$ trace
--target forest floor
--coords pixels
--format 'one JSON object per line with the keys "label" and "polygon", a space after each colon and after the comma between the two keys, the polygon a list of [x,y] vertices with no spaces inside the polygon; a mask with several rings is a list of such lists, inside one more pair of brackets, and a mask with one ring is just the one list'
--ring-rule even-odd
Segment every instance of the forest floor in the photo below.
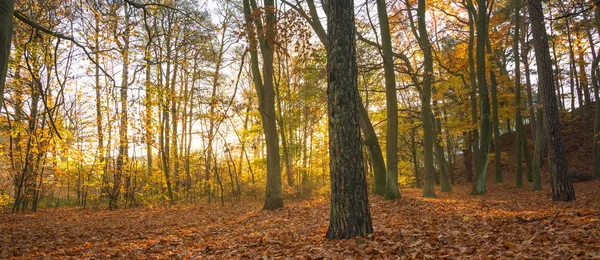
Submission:
{"label": "forest floor", "polygon": [[46,209],[34,214],[0,215],[0,259],[17,258],[86,258],[173,259],[184,258],[217,259],[269,257],[274,258],[326,259],[369,258],[431,259],[448,258],[494,258],[541,259],[600,258],[600,180],[574,183],[578,200],[568,203],[551,201],[549,182],[544,182],[543,192],[532,192],[530,182],[521,190],[516,190],[511,182],[499,184],[490,183],[486,196],[470,196],[470,185],[458,185],[452,193],[437,192],[438,199],[421,199],[421,189],[401,189],[402,199],[387,201],[371,196],[370,201],[375,234],[371,237],[346,240],[328,240],[324,238],[328,224],[329,204],[326,199],[303,201],[288,201],[284,209],[273,211],[262,211],[260,202],[218,205],[181,206],[166,208],[143,208],[119,210]]}

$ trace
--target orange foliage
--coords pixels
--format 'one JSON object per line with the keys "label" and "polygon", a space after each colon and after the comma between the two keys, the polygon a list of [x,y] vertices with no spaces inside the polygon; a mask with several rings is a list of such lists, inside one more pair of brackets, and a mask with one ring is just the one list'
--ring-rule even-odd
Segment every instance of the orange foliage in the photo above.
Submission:
{"label": "orange foliage", "polygon": [[282,258],[291,257],[303,259],[320,258],[431,258],[522,258],[526,257],[543,258],[600,257],[600,194],[594,191],[600,186],[600,181],[575,183],[578,194],[577,201],[570,203],[551,202],[548,184],[543,192],[532,193],[527,185],[524,190],[515,190],[511,184],[492,185],[486,197],[468,196],[469,186],[455,186],[455,193],[439,193],[439,199],[422,199],[418,189],[402,190],[403,198],[395,201],[384,201],[379,198],[370,198],[375,234],[369,239],[358,238],[347,240],[326,240],[324,236],[328,223],[328,199],[299,202],[288,202],[286,209],[274,211],[260,211],[260,203],[246,203],[221,207],[208,205],[152,209],[135,209],[115,211],[66,209],[44,210],[36,214],[0,215],[0,258],[24,258],[45,257],[166,259],[177,258],[207,258],[217,259],[275,257]]}

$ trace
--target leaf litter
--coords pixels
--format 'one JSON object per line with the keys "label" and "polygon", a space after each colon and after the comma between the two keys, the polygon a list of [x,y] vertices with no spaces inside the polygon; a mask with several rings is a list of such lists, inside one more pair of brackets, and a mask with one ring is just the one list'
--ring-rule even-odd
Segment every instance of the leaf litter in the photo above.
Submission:
{"label": "leaf litter", "polygon": [[371,237],[345,240],[327,240],[324,236],[328,226],[329,203],[326,198],[303,201],[288,201],[284,209],[273,211],[261,211],[261,202],[250,202],[221,206],[212,205],[180,206],[168,208],[138,208],[114,211],[86,209],[45,209],[37,213],[12,215],[0,213],[0,259],[56,258],[65,259],[103,259],[107,258],[150,259],[238,259],[242,258],[303,259],[484,259],[600,259],[600,181],[575,183],[577,201],[569,203],[551,201],[549,183],[542,192],[531,192],[528,182],[523,190],[517,190],[509,183],[489,185],[486,196],[470,196],[468,185],[455,186],[455,191],[449,194],[437,191],[438,199],[423,199],[419,189],[402,189],[402,199],[389,201],[370,196],[371,211],[375,233]]}

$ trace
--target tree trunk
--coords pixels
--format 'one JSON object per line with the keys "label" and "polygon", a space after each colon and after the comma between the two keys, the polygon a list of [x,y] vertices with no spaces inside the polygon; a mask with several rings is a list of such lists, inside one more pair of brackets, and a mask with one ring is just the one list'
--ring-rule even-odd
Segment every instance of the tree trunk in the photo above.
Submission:
{"label": "tree trunk", "polygon": [[380,145],[376,134],[372,124],[369,118],[367,110],[362,103],[359,106],[359,122],[362,132],[364,139],[364,143],[369,151],[374,174],[374,187],[373,192],[378,195],[384,195],[386,187],[386,167]]}
{"label": "tree trunk", "polygon": [[[585,54],[583,49],[579,44],[579,55],[578,62],[577,62],[579,66],[579,75],[580,89],[583,89],[584,103],[582,104],[586,105],[591,104],[591,97],[589,89],[589,84],[586,72],[586,63],[584,59],[584,54]],[[584,105],[583,107],[585,111],[586,110]],[[585,120],[585,118],[582,119]]]}
{"label": "tree trunk", "polygon": [[392,45],[386,4],[385,0],[377,0],[377,6],[381,37],[382,37],[383,57],[385,79],[386,93],[386,108],[387,122],[386,151],[386,161],[387,165],[386,180],[386,189],[384,199],[393,200],[401,197],[398,188],[398,105],[394,67],[394,62],[392,50]]}
{"label": "tree trunk", "polygon": [[480,129],[481,135],[479,153],[475,171],[475,179],[473,186],[472,194],[477,195],[485,194],[486,190],[486,181],[488,162],[488,158],[490,147],[491,138],[490,119],[490,112],[489,99],[486,78],[486,67],[485,41],[488,37],[487,14],[487,0],[478,0],[477,39],[476,60],[477,58],[477,77],[480,100],[480,123]]}
{"label": "tree trunk", "polygon": [[122,177],[124,173],[125,164],[128,160],[128,141],[127,137],[128,125],[128,112],[127,97],[128,81],[129,53],[129,33],[130,35],[129,25],[128,4],[123,5],[125,21],[125,30],[123,37],[123,44],[122,53],[123,57],[122,78],[120,89],[120,116],[119,139],[119,145],[116,171],[114,175],[112,194],[109,201],[109,209],[115,209],[118,207],[118,202],[120,193]]}
{"label": "tree trunk", "polygon": [[[528,25],[526,21],[520,20],[524,26],[523,33],[523,37],[520,38],[521,44],[521,50],[520,55],[523,62],[524,68],[526,85],[527,95],[527,102],[530,120],[529,120],[531,131],[532,136],[535,141],[537,131],[536,130],[536,113],[534,108],[533,99],[533,94],[530,75],[531,75],[530,69],[529,52],[530,48],[527,41],[528,31]],[[525,130],[522,131],[525,133]]]}
{"label": "tree trunk", "polygon": [[515,31],[513,39],[513,49],[515,68],[515,110],[516,132],[515,144],[516,184],[516,188],[522,188],[523,183],[522,180],[522,145],[521,143],[523,139],[524,131],[522,124],[521,107],[521,74],[520,67],[519,40],[521,17],[520,13],[521,7],[521,0],[515,0],[515,10],[514,14],[515,18]]}
{"label": "tree trunk", "polygon": [[[543,128],[543,124],[542,120],[543,120],[542,108],[537,108],[537,119],[536,125],[537,123],[536,130],[537,132],[535,136],[534,152],[533,171],[532,173],[533,177],[534,191],[542,191],[541,182],[541,164],[542,150]],[[539,99],[539,92],[538,97]]]}
{"label": "tree trunk", "polygon": [[144,120],[145,137],[146,149],[146,156],[147,160],[146,164],[147,170],[147,182],[149,182],[152,175],[153,160],[152,155],[153,133],[153,128],[152,124],[153,116],[154,90],[151,75],[151,61],[150,63],[151,55],[151,37],[149,34],[149,38],[146,43],[145,50],[145,83],[144,81],[145,89],[145,94],[144,103],[145,107]]}
{"label": "tree trunk", "polygon": [[[598,70],[592,70],[593,77],[592,78],[594,88],[595,110],[594,130],[593,145],[593,163],[594,161],[593,176],[596,177],[600,177],[600,92],[600,76]],[[598,68],[600,57],[599,55],[593,60],[592,68]],[[600,21],[600,13],[597,7],[596,14],[596,19]],[[600,25],[597,26],[600,28]]]}
{"label": "tree trunk", "polygon": [[[281,136],[282,150],[285,168],[285,173],[288,187],[293,187],[294,185],[293,173],[292,168],[291,157],[288,142],[288,138],[291,138],[291,136],[286,136],[286,126],[282,108],[281,103],[282,103],[280,90],[279,86],[281,85],[279,83],[275,83],[275,93],[277,108],[278,115],[277,119],[277,123],[279,126],[279,133]],[[288,66],[285,67],[288,68]]]}
{"label": "tree trunk", "polygon": [[431,101],[433,66],[433,59],[431,47],[428,36],[425,20],[425,0],[419,0],[418,3],[417,14],[418,18],[417,22],[419,31],[419,44],[424,56],[424,72],[422,86],[421,117],[423,122],[424,136],[424,151],[425,157],[424,161],[425,165],[423,197],[436,197],[434,189],[435,178],[434,159],[435,126],[432,117]]}
{"label": "tree trunk", "polygon": [[495,180],[498,184],[503,182],[502,169],[501,150],[502,152],[501,144],[501,140],[499,123],[498,106],[497,91],[498,85],[495,72],[491,71],[490,72],[491,90],[492,104],[493,110],[492,117],[493,125],[492,123],[494,139],[494,144],[495,152],[494,150],[495,174]]}
{"label": "tree trunk", "polygon": [[[5,104],[4,103],[4,90],[6,81],[8,65],[10,54],[13,25],[14,0],[4,0],[0,2],[0,104]],[[2,106],[4,106],[0,105],[0,112]]]}
{"label": "tree trunk", "polygon": [[553,201],[571,201],[575,199],[575,193],[569,176],[567,159],[565,153],[565,149],[563,141],[558,114],[557,100],[555,94],[553,80],[552,63],[550,57],[547,35],[546,35],[543,10],[541,0],[530,0],[529,7],[530,19],[532,27],[533,36],[533,40],[536,56],[536,61],[538,68],[539,87],[543,110],[544,129],[546,134],[548,146],[548,155],[552,178]]}
{"label": "tree trunk", "polygon": [[367,193],[366,180],[363,169],[363,162],[358,111],[360,100],[358,92],[354,16],[354,0],[329,0],[327,11],[328,38],[330,43],[327,66],[328,76],[328,86],[327,90],[328,102],[331,197],[330,222],[326,237],[332,239],[346,239],[358,236],[367,236],[373,233]]}
{"label": "tree trunk", "polygon": [[[283,207],[283,203],[281,185],[281,177],[279,147],[279,141],[276,124],[273,77],[273,49],[275,37],[275,9],[273,0],[265,0],[264,3],[266,11],[266,31],[263,37],[259,35],[260,48],[263,56],[262,77],[259,70],[257,53],[254,27],[260,32],[263,28],[261,20],[252,18],[252,14],[251,10],[256,8],[256,4],[254,0],[244,0],[244,11],[247,23],[246,28],[250,39],[251,51],[251,56],[253,79],[258,96],[259,106],[267,149],[267,177],[265,203],[262,209],[269,210],[277,209]],[[250,5],[252,2],[252,9]]]}
{"label": "tree trunk", "polygon": [[[438,115],[438,118],[432,114],[431,117],[432,122],[434,122],[435,131],[434,134],[435,141],[434,142],[435,157],[437,161],[438,167],[440,171],[440,183],[442,192],[452,192],[452,187],[449,180],[448,175],[448,165],[447,161],[445,157],[444,147],[441,145],[442,141],[442,137],[441,120],[439,117],[439,111],[434,114]],[[435,87],[432,87],[433,92],[435,96]],[[434,107],[438,103],[434,101]]]}
{"label": "tree trunk", "polygon": [[[594,87],[595,109],[594,133],[593,144],[593,156],[594,160],[593,177],[600,177],[600,92],[600,70],[598,70],[598,66],[600,61],[600,56],[596,56],[593,61],[592,66],[592,82]],[[594,8],[595,16],[595,24],[598,31],[600,31],[600,8]]]}
{"label": "tree trunk", "polygon": [[[478,122],[477,97],[477,84],[475,64],[474,51],[474,44],[475,36],[474,27],[475,29],[474,20],[474,16],[476,15],[469,11],[469,34],[468,53],[470,81],[471,90],[470,94],[471,112],[471,122],[472,126],[477,126]],[[477,165],[479,154],[479,132],[477,127],[471,130],[470,139],[469,143],[471,144],[473,163]],[[473,180],[474,173],[468,170],[467,175],[467,182],[472,182]],[[472,4],[471,0],[467,2]]]}
{"label": "tree trunk", "polygon": [[422,184],[421,185],[421,180],[419,174],[419,163],[417,155],[416,136],[416,131],[417,129],[413,127],[411,130],[411,135],[410,133],[411,139],[411,148],[412,156],[413,172],[414,172],[416,188],[421,188]]}

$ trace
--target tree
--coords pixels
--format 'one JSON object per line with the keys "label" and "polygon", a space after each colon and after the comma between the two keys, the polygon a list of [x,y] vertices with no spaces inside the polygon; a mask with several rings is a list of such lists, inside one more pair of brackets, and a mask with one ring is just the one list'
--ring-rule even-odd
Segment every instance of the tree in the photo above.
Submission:
{"label": "tree", "polygon": [[326,7],[329,47],[329,51],[327,67],[328,80],[327,97],[328,102],[329,136],[331,196],[330,223],[326,237],[332,239],[345,239],[357,236],[366,236],[373,233],[366,186],[366,180],[363,169],[363,162],[358,111],[360,103],[357,85],[357,74],[354,15],[354,1],[344,0],[329,0]]}
{"label": "tree", "polygon": [[522,136],[524,133],[522,122],[521,109],[521,86],[520,81],[521,79],[519,46],[520,24],[521,17],[520,16],[521,4],[521,0],[516,0],[515,3],[515,12],[514,10],[515,21],[514,38],[513,36],[514,45],[513,50],[515,62],[515,110],[516,132],[515,147],[516,153],[515,158],[516,162],[516,188],[522,188],[522,156],[521,141],[523,140]]}
{"label": "tree", "polygon": [[125,168],[128,158],[128,136],[127,132],[128,126],[128,96],[127,98],[129,79],[128,75],[130,44],[130,30],[128,5],[124,3],[123,8],[125,18],[124,25],[123,41],[120,51],[123,57],[122,79],[120,87],[120,98],[119,96],[120,109],[119,144],[117,163],[117,168],[114,174],[114,180],[113,187],[109,201],[109,209],[116,209],[118,203],[122,179]]}
{"label": "tree", "polygon": [[428,38],[427,29],[425,23],[425,0],[418,0],[417,17],[418,32],[413,33],[418,37],[419,45],[424,55],[424,71],[422,87],[421,114],[421,118],[423,123],[424,137],[425,168],[424,179],[424,186],[423,197],[435,197],[434,186],[435,177],[434,176],[433,158],[435,137],[434,135],[436,135],[434,122],[432,118],[431,99],[431,94],[433,71],[433,59],[431,45]]}
{"label": "tree", "polygon": [[[593,148],[594,164],[593,173],[594,177],[600,177],[600,101],[600,71],[598,67],[600,60],[600,54],[593,60],[592,67],[597,69],[592,69],[592,80],[594,88],[595,108],[594,136],[593,141]],[[594,8],[595,14],[595,24],[598,31],[600,31],[600,10],[599,6],[600,4],[596,3]]]}
{"label": "tree", "polygon": [[13,27],[14,0],[6,0],[0,2],[0,110],[1,112],[4,102],[4,91],[6,80],[11,43]]}
{"label": "tree", "polygon": [[391,36],[387,14],[387,8],[385,0],[377,0],[377,6],[380,29],[382,40],[384,68],[386,92],[387,120],[386,153],[387,170],[386,175],[386,184],[385,199],[396,199],[400,197],[398,189],[398,102],[396,90],[396,85],[394,69],[394,62],[392,48]]}
{"label": "tree", "polygon": [[553,200],[562,201],[570,201],[575,200],[575,192],[568,171],[568,164],[565,153],[565,149],[558,116],[558,112],[557,99],[553,79],[552,62],[550,56],[547,34],[545,28],[544,15],[541,0],[531,0],[529,3],[529,11],[530,19],[533,35],[533,43],[535,52],[538,71],[538,83],[543,112],[544,133],[547,138],[548,148],[548,156],[552,180]]}
{"label": "tree", "polygon": [[[260,19],[253,18],[252,10],[258,11],[256,4],[254,0],[244,0],[244,11],[246,22],[246,28],[251,47],[251,58],[253,79],[258,96],[259,104],[259,110],[261,114],[263,128],[267,149],[267,179],[265,203],[263,209],[270,210],[277,209],[283,207],[283,203],[281,185],[281,177],[279,147],[279,139],[276,124],[275,101],[275,94],[273,82],[273,52],[275,36],[275,9],[273,0],[264,0],[265,16],[265,27]],[[259,69],[256,39],[253,37],[258,37],[263,58],[262,77]]]}
{"label": "tree", "polygon": [[486,65],[485,42],[487,38],[488,31],[487,20],[487,0],[478,0],[477,15],[476,23],[477,27],[476,59],[477,63],[477,78],[480,101],[480,145],[478,150],[479,156],[476,163],[475,176],[475,180],[473,183],[473,187],[472,194],[477,195],[485,194],[486,190],[486,181],[488,161],[491,140],[490,117],[490,108],[487,83],[486,80]]}

